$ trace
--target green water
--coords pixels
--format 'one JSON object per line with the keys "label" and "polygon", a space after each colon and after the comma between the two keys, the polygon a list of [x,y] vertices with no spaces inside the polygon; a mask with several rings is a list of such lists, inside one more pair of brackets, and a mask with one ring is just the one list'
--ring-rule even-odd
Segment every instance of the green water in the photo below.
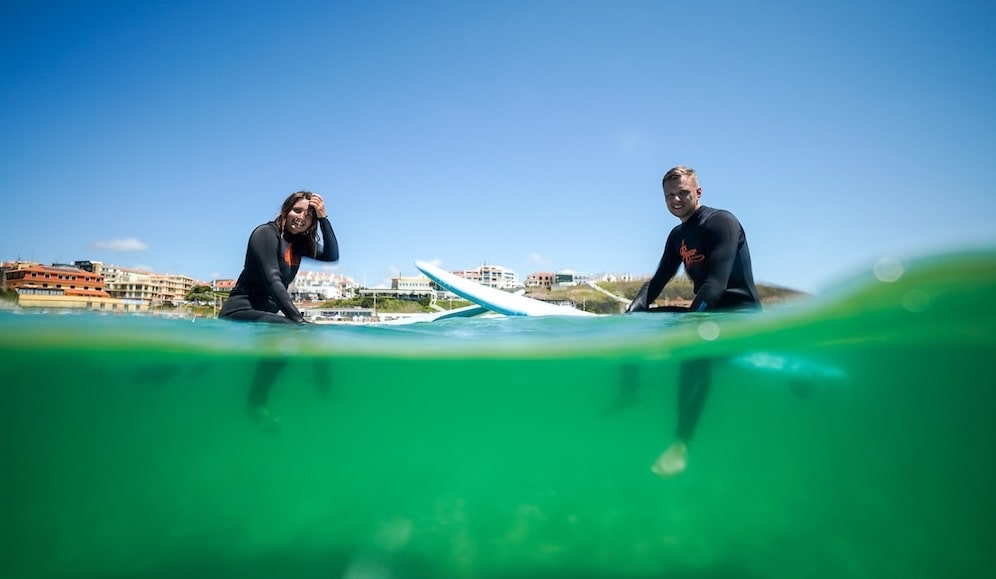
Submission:
{"label": "green water", "polygon": [[[462,320],[408,326],[272,328],[215,321],[81,315],[0,314],[0,465],[0,574],[5,577],[123,578],[232,577],[464,578],[990,577],[996,564],[992,541],[996,511],[996,379],[996,253],[975,253],[927,259],[907,265],[897,281],[852,279],[817,299],[752,315],[639,316]],[[682,476],[663,481],[648,468],[671,439],[675,421],[675,379],[682,360],[714,358],[713,388]],[[284,430],[269,433],[244,413],[249,385],[262,361],[287,360],[269,401]],[[624,366],[636,366],[637,403],[606,413],[618,390]]]}

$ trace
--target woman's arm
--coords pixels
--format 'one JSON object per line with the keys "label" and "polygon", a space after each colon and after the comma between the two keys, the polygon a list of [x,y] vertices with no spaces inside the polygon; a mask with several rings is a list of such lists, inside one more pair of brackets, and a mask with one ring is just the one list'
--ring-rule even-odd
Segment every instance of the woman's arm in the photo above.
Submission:
{"label": "woman's arm", "polygon": [[321,231],[322,245],[321,250],[315,258],[320,261],[331,262],[339,261],[339,249],[336,236],[329,220],[326,215],[326,217],[319,218],[319,224]]}

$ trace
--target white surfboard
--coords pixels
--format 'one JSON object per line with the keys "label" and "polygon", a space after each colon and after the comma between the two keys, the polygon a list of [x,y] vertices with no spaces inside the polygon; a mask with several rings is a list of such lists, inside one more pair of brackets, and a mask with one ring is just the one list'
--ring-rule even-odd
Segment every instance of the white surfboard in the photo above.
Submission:
{"label": "white surfboard", "polygon": [[430,313],[423,313],[407,315],[397,318],[374,323],[381,325],[405,325],[424,322],[431,322],[454,318],[467,318],[479,316],[492,313],[489,309],[477,304],[473,304],[461,308]]}
{"label": "white surfboard", "polygon": [[[518,293],[511,293],[488,287],[455,275],[423,261],[415,261],[416,267],[441,287],[486,309],[509,316],[544,316],[548,315],[591,316],[597,315],[570,307],[551,304],[530,298]],[[841,380],[848,375],[841,369],[816,363],[802,358],[792,357],[770,352],[754,352],[734,358],[731,362],[735,365],[757,371],[786,375],[790,378],[821,381],[828,380]]]}
{"label": "white surfboard", "polygon": [[571,307],[547,303],[523,295],[506,292],[495,288],[488,287],[453,274],[424,261],[415,261],[415,267],[441,287],[465,299],[495,312],[510,316],[545,316],[549,315],[570,316],[594,316],[597,315]]}

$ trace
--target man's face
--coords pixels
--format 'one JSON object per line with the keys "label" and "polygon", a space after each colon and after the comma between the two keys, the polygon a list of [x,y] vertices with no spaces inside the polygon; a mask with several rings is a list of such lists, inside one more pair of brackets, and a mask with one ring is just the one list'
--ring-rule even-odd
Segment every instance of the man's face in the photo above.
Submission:
{"label": "man's face", "polygon": [[700,206],[701,190],[698,186],[697,181],[694,177],[682,176],[678,179],[667,180],[664,185],[664,191],[665,201],[670,212],[684,223]]}

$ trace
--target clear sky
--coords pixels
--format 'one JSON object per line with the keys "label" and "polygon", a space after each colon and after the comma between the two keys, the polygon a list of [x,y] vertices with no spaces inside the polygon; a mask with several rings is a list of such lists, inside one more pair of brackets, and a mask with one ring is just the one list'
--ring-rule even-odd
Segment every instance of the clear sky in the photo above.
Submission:
{"label": "clear sky", "polygon": [[886,257],[905,258],[996,245],[996,144],[996,5],[988,1],[624,1],[547,0],[439,1],[51,1],[7,0],[0,7],[0,258],[62,263],[85,259],[207,279],[237,277],[252,227],[273,218],[286,194],[305,188],[325,195],[342,252],[335,270],[373,287],[398,274],[415,275],[414,259],[433,260],[448,269],[473,268],[485,262],[512,268],[522,277],[539,270],[652,274],[668,232],[677,222],[664,205],[659,179],[671,165],[687,164],[699,171],[704,204],[733,211],[747,230],[757,280],[816,293]]}

